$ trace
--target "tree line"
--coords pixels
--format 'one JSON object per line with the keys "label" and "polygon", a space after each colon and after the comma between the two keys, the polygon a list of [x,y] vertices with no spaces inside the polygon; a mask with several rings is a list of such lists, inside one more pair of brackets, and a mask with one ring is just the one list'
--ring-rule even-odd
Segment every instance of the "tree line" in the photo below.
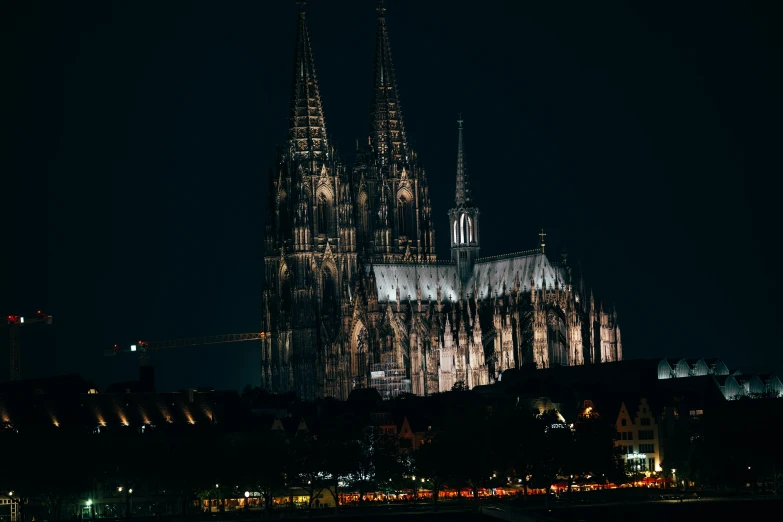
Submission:
{"label": "tree line", "polygon": [[[435,407],[434,424],[422,434],[417,447],[405,447],[396,433],[385,433],[373,424],[367,407],[327,401],[319,405],[320,413],[305,430],[289,431],[272,430],[268,424],[247,424],[244,429],[226,429],[219,425],[162,426],[144,430],[131,426],[97,433],[77,429],[51,428],[43,431],[3,434],[4,448],[15,448],[8,455],[0,483],[33,505],[45,508],[51,519],[64,518],[63,507],[123,487],[127,502],[129,489],[168,499],[168,509],[186,513],[195,499],[218,495],[224,498],[240,498],[245,490],[261,493],[269,509],[273,495],[293,495],[293,487],[305,491],[311,506],[319,494],[339,497],[341,492],[366,493],[426,489],[431,490],[434,503],[443,488],[469,489],[476,498],[480,488],[502,487],[510,482],[529,488],[547,488],[560,477],[589,477],[598,482],[620,481],[624,475],[621,457],[614,443],[616,431],[613,422],[594,414],[580,417],[568,427],[555,411],[528,411],[515,407],[491,405],[467,390],[448,393]],[[401,411],[416,399],[403,397],[388,405]]]}

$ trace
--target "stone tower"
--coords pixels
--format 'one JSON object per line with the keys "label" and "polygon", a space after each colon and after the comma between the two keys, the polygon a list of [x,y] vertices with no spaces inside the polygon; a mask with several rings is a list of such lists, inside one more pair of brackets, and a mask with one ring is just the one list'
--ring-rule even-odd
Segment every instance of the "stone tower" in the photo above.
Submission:
{"label": "stone tower", "polygon": [[478,258],[480,245],[479,228],[479,210],[472,205],[471,194],[464,156],[463,143],[463,121],[460,115],[458,122],[458,145],[456,183],[455,208],[449,209],[449,225],[451,252],[451,260],[457,264],[459,281],[467,281],[472,271],[474,261]]}
{"label": "stone tower", "polygon": [[271,178],[265,228],[265,260],[263,329],[271,334],[263,341],[262,366],[262,386],[282,392],[295,391],[300,398],[311,399],[323,395],[325,359],[330,355],[330,347],[340,330],[341,289],[344,283],[353,280],[357,271],[356,242],[352,196],[346,171],[329,144],[303,4],[299,5],[287,146],[278,153],[277,164]]}
{"label": "stone tower", "polygon": [[364,259],[380,262],[397,262],[404,261],[435,262],[434,231],[428,185],[425,173],[419,166],[417,156],[408,144],[392,59],[384,7],[379,3],[374,66],[373,94],[370,110],[370,123],[366,143],[357,147],[357,160],[353,170],[354,199],[357,205],[357,230],[359,249]]}

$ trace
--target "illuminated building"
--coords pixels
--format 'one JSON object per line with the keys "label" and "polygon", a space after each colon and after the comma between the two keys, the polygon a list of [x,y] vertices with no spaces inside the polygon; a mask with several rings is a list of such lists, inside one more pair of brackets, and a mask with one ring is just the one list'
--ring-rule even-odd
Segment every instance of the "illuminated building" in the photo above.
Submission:
{"label": "illuminated building", "polygon": [[616,420],[617,436],[616,444],[621,448],[626,467],[629,472],[661,472],[661,456],[658,425],[655,415],[650,407],[646,398],[642,398],[637,402],[623,402]]}
{"label": "illuminated building", "polygon": [[658,380],[678,379],[707,376],[713,376],[715,382],[726,399],[731,400],[747,397],[754,398],[783,396],[783,384],[778,376],[774,374],[764,374],[744,375],[738,370],[730,371],[726,364],[719,359],[686,359],[662,359],[658,365]]}
{"label": "illuminated building", "polygon": [[366,141],[357,144],[356,163],[348,170],[329,142],[305,14],[300,6],[298,22],[288,138],[270,177],[266,217],[262,328],[268,334],[262,342],[261,384],[267,390],[279,393],[293,391],[304,400],[327,396],[345,399],[353,390],[374,386],[390,397],[406,392],[423,395],[449,390],[458,382],[469,388],[498,381],[503,371],[531,363],[541,368],[622,360],[622,344],[616,311],[606,311],[567,264],[566,255],[553,262],[546,253],[543,230],[538,248],[489,258],[479,258],[481,244],[480,211],[471,193],[463,139],[463,121],[458,121],[455,201],[449,214],[450,261],[436,259],[433,212],[427,175],[407,140],[383,7],[379,7],[370,126]]}

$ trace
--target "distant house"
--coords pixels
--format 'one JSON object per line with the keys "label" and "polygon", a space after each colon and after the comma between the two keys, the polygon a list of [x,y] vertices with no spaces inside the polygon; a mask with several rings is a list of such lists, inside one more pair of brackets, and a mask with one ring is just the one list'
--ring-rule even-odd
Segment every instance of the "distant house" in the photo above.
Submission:
{"label": "distant house", "polygon": [[297,434],[310,432],[303,416],[298,418],[292,417],[283,417],[277,416],[272,423],[271,429],[273,432],[277,432],[284,436],[287,439],[295,438]]}
{"label": "distant house", "polygon": [[404,450],[413,450],[417,449],[428,440],[432,436],[434,432],[431,420],[414,415],[404,417],[400,425],[399,433],[400,447]]}
{"label": "distant house", "polygon": [[654,412],[648,403],[647,397],[636,400],[627,400],[622,402],[616,421],[617,437],[616,445],[622,449],[623,457],[626,465],[626,469],[632,472],[661,472],[661,455],[659,437],[658,423]]}

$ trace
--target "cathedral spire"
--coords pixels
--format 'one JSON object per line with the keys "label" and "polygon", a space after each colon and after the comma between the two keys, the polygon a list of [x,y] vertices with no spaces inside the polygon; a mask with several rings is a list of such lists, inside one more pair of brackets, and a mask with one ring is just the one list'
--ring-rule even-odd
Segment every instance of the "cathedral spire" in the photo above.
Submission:
{"label": "cathedral spire", "polygon": [[471,197],[469,183],[465,167],[463,147],[463,122],[461,112],[458,121],[458,145],[457,168],[456,193],[455,202],[457,207],[466,207],[471,205]]}
{"label": "cathedral spire", "polygon": [[299,12],[298,19],[291,104],[289,135],[289,151],[292,158],[303,160],[324,160],[328,155],[329,149],[321,100],[315,70],[304,6],[305,2],[297,2]]}
{"label": "cathedral spire", "polygon": [[378,20],[374,74],[374,88],[371,109],[371,121],[370,140],[376,159],[384,163],[408,163],[408,149],[401,111],[385,18],[385,10],[382,0],[379,0],[377,9],[378,13]]}

